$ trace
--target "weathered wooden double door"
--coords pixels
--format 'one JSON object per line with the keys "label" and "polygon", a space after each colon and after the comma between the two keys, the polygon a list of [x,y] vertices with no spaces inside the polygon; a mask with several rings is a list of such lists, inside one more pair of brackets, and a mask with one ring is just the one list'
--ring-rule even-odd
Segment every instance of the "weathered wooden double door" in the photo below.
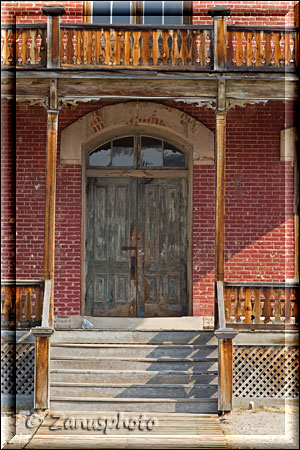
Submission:
{"label": "weathered wooden double door", "polygon": [[183,178],[120,178],[112,177],[94,178],[87,178],[87,187],[86,292],[86,314],[97,316],[149,317],[170,316],[179,316],[187,314],[187,180]]}

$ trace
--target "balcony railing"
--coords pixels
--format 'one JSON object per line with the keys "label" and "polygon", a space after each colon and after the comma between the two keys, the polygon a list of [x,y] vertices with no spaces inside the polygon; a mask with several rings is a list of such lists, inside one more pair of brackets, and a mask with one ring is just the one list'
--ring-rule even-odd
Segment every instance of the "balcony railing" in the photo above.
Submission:
{"label": "balcony railing", "polygon": [[[215,31],[213,26],[179,26],[172,28],[165,26],[158,27],[133,25],[129,26],[78,24],[61,24],[59,41],[57,38],[58,67],[66,70],[75,69],[138,69],[208,71],[218,70],[231,71],[260,71],[276,72],[295,71],[299,61],[299,34],[297,28],[284,28],[227,26],[225,42],[225,59],[222,66],[214,64],[218,50],[219,40],[216,46],[214,42]],[[30,25],[4,26],[1,32],[1,59],[3,68],[27,69],[53,67],[47,60],[47,35],[46,24],[34,24]]]}
{"label": "balcony railing", "polygon": [[298,311],[298,285],[282,283],[235,283],[225,282],[225,293],[224,297],[225,309],[225,319],[228,326],[236,326],[240,328],[259,328],[264,327],[277,328],[299,324]]}
{"label": "balcony railing", "polygon": [[29,328],[34,326],[38,326],[41,324],[43,291],[43,281],[27,281],[21,282],[7,281],[2,281],[1,286],[1,325],[6,328]]}

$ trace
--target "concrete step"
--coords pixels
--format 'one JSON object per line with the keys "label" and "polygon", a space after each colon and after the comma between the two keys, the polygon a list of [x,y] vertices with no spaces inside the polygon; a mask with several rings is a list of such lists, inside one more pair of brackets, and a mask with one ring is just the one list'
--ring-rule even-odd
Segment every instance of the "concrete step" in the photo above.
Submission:
{"label": "concrete step", "polygon": [[62,357],[82,357],[82,356],[90,358],[101,357],[125,357],[133,355],[136,358],[188,358],[189,360],[209,358],[218,358],[218,350],[217,346],[211,345],[169,345],[137,344],[90,344],[86,343],[82,344],[72,343],[53,343],[51,346],[51,358]]}
{"label": "concrete step", "polygon": [[56,369],[79,369],[92,370],[96,369],[109,370],[119,370],[117,371],[129,370],[166,371],[194,372],[214,372],[218,370],[218,363],[216,358],[212,358],[209,360],[192,358],[191,360],[183,359],[159,358],[161,359],[151,358],[138,359],[134,358],[105,358],[67,357],[57,358],[52,357],[50,361],[50,366],[51,370]]}
{"label": "concrete step", "polygon": [[103,383],[132,383],[132,382],[140,384],[147,383],[156,384],[178,384],[176,383],[188,384],[193,382],[199,384],[218,384],[218,371],[206,373],[196,372],[190,373],[171,371],[144,371],[120,370],[116,371],[92,370],[52,369],[50,375],[51,383],[59,382],[76,383],[84,382],[89,383],[96,383],[100,381]]}
{"label": "concrete step", "polygon": [[67,397],[71,396],[86,397],[101,397],[124,398],[183,398],[187,399],[192,398],[217,398],[218,386],[216,385],[197,385],[193,383],[185,385],[183,384],[171,384],[167,385],[159,384],[147,384],[143,385],[134,383],[130,384],[115,384],[91,383],[51,383],[51,397]]}
{"label": "concrete step", "polygon": [[120,330],[116,329],[112,330],[98,330],[94,329],[90,330],[83,329],[73,330],[56,330],[51,339],[51,344],[60,343],[82,343],[94,343],[99,344],[104,343],[127,344],[182,344],[217,345],[218,343],[213,331],[209,330],[194,331],[190,330]]}
{"label": "concrete step", "polygon": [[56,397],[52,396],[50,402],[50,408],[51,412],[81,412],[104,411],[102,412],[112,411],[133,412],[131,411],[142,412],[147,412],[148,415],[150,412],[205,413],[217,413],[218,409],[218,398],[191,399],[145,398],[121,398],[79,397]]}

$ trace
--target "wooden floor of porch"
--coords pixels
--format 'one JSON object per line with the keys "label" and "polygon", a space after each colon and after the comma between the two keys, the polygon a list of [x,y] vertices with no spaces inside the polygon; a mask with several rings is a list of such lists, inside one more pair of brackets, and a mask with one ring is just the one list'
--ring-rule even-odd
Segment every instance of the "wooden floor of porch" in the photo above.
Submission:
{"label": "wooden floor of porch", "polygon": [[[195,414],[182,414],[148,413],[142,414],[138,412],[123,413],[121,420],[117,413],[100,413],[94,414],[77,414],[56,413],[54,419],[51,413],[47,416],[34,437],[25,448],[30,449],[59,449],[63,448],[76,449],[124,448],[131,449],[165,449],[169,448],[226,449],[226,441],[217,415]],[[145,417],[140,421],[141,416]]]}

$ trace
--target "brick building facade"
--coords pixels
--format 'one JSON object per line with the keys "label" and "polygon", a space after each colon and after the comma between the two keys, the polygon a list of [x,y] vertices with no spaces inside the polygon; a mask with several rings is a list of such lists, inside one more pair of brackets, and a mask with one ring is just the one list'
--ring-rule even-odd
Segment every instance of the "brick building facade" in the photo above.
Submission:
{"label": "brick building facade", "polygon": [[[269,282],[282,282],[295,279],[294,182],[294,162],[284,160],[280,155],[280,132],[295,125],[294,101],[272,100],[231,107],[227,116],[226,204],[225,279],[230,281]],[[2,140],[2,277],[32,280],[43,279],[43,261],[46,145],[47,115],[44,107],[22,102],[16,104],[11,100],[3,99]],[[81,204],[82,172],[80,165],[60,163],[60,132],[77,119],[108,104],[108,102],[90,101],[62,107],[59,115],[57,160],[55,272],[55,314],[80,314],[82,258],[81,249],[81,217],[83,213]],[[214,228],[215,206],[215,166],[196,165],[193,169],[193,275],[193,315],[213,316],[214,300],[214,290],[215,232]],[[193,23],[198,24],[212,23],[212,18],[207,15],[208,9],[215,4],[230,6],[231,14],[228,23],[239,24],[246,20],[248,25],[291,25],[294,21],[292,2],[248,2],[193,2]],[[2,2],[2,23],[28,23],[45,22],[46,18],[40,10],[48,2],[25,2],[6,2]],[[158,101],[184,112],[215,132],[215,114],[212,108],[197,102],[171,101]],[[83,19],[83,2],[51,2],[64,5],[66,12],[61,22],[80,23]]]}

